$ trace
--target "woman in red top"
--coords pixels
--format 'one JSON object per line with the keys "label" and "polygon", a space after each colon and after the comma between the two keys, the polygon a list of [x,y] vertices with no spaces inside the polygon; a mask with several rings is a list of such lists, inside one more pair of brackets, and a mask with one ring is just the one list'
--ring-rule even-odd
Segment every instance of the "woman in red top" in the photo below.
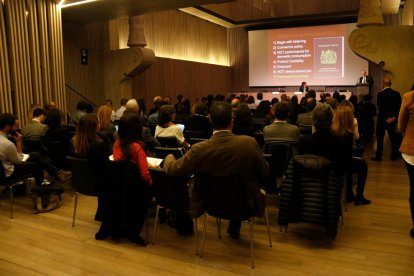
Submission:
{"label": "woman in red top", "polygon": [[152,185],[152,181],[151,176],[148,170],[148,163],[146,157],[147,157],[144,148],[144,143],[142,139],[142,125],[139,116],[133,113],[128,113],[121,117],[119,124],[119,129],[118,133],[119,139],[117,139],[114,145],[113,152],[113,157],[115,161],[120,160],[128,160],[137,165],[140,171],[142,178],[148,185]]}

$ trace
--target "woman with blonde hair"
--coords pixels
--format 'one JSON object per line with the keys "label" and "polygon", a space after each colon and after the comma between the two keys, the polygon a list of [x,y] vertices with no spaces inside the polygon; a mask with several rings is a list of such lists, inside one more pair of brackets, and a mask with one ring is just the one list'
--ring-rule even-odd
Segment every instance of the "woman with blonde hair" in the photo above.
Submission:
{"label": "woman with blonde hair", "polygon": [[116,131],[115,127],[112,123],[111,119],[112,113],[112,109],[110,106],[106,105],[101,105],[103,106],[100,106],[97,113],[98,125],[98,135],[108,146],[111,153],[113,146],[113,145],[115,141],[115,131]]}
{"label": "woman with blonde hair", "polygon": [[[364,191],[368,168],[366,161],[359,157],[353,157],[350,170],[348,170],[346,180],[346,186],[347,202],[351,202],[354,201],[354,205],[367,205],[372,202],[364,197]],[[331,130],[333,134],[344,139],[346,147],[347,156],[353,156],[353,146],[355,138],[355,128],[353,112],[352,108],[345,103],[340,103],[334,113],[334,115]],[[352,173],[357,173],[357,183],[356,196],[354,195],[352,187],[353,186],[352,179]]]}

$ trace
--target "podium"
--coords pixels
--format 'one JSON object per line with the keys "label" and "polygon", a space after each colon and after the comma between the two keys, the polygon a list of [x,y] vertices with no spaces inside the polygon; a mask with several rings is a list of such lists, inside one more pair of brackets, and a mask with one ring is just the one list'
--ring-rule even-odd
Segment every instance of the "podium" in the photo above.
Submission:
{"label": "podium", "polygon": [[370,87],[369,84],[365,83],[363,84],[357,84],[356,87],[357,88],[356,90],[356,94],[359,98],[362,95],[369,94]]}

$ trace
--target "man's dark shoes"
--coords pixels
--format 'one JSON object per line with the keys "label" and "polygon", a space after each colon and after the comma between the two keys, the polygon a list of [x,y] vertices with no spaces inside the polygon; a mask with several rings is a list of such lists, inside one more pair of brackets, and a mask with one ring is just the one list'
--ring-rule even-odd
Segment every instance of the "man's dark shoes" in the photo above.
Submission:
{"label": "man's dark shoes", "polygon": [[382,162],[382,158],[378,157],[374,157],[370,159],[373,161]]}
{"label": "man's dark shoes", "polygon": [[354,202],[355,207],[356,206],[363,205],[367,205],[371,204],[371,200],[369,200],[363,197],[359,198],[356,198]]}
{"label": "man's dark shoes", "polygon": [[240,237],[240,233],[239,231],[235,231],[231,229],[230,228],[229,226],[227,229],[227,233],[229,234],[232,239],[238,240]]}

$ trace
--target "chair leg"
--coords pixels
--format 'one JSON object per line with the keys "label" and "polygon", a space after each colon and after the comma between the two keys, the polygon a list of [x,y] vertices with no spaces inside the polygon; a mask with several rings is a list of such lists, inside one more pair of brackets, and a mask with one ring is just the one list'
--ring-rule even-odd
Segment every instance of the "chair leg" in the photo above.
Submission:
{"label": "chair leg", "polygon": [[221,239],[221,220],[220,218],[216,218],[217,227],[218,233],[218,239]]}
{"label": "chair leg", "polygon": [[149,242],[149,214],[150,210],[148,209],[146,213],[146,241],[148,245]]}
{"label": "chair leg", "polygon": [[153,234],[152,241],[153,246],[154,244],[154,243],[156,231],[158,221],[159,211],[161,207],[158,205],[157,204],[156,214],[154,224]]}
{"label": "chair leg", "polygon": [[76,211],[77,207],[78,193],[76,192],[73,193],[74,199],[74,203],[73,216],[72,227],[76,226],[75,225],[75,223]]}
{"label": "chair leg", "polygon": [[254,250],[253,233],[253,222],[251,221],[249,221],[250,227],[250,232],[251,246],[250,251],[251,249],[251,266],[253,270],[254,267]]}
{"label": "chair leg", "polygon": [[268,216],[267,208],[265,208],[265,214],[267,227],[268,235],[269,243],[269,247],[272,247],[272,243],[270,230],[270,226]]}
{"label": "chair leg", "polygon": [[205,216],[203,231],[202,236],[201,246],[200,253],[199,257],[201,258],[203,253],[204,242],[206,231],[206,225],[208,216],[207,212]]}
{"label": "chair leg", "polygon": [[197,218],[194,218],[195,230],[196,246],[196,253],[197,257],[199,255],[198,246],[198,229],[197,222]]}
{"label": "chair leg", "polygon": [[13,219],[13,199],[14,201],[13,192],[13,186],[11,185],[9,186],[10,192],[10,219]]}

